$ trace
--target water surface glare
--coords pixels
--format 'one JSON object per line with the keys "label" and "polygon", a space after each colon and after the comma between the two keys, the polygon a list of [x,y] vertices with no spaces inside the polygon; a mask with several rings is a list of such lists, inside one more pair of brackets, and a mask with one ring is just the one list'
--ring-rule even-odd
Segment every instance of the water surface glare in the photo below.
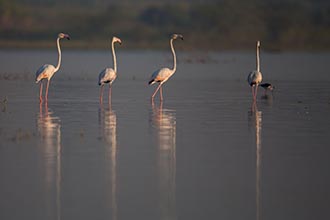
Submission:
{"label": "water surface glare", "polygon": [[305,220],[314,219],[330,219],[328,205],[330,201],[330,150],[329,146],[330,140],[330,53],[261,53],[261,68],[265,82],[272,82],[276,88],[273,94],[264,95],[260,88],[256,106],[251,101],[251,91],[246,81],[247,74],[254,69],[255,61],[254,53],[240,52],[209,53],[199,52],[178,52],[178,68],[176,73],[164,86],[164,102],[160,103],[157,95],[153,104],[149,98],[156,87],[147,85],[150,74],[159,67],[172,66],[170,51],[118,51],[118,78],[113,84],[111,105],[104,99],[103,105],[98,102],[99,89],[97,82],[98,73],[104,68],[112,65],[110,51],[74,51],[63,48],[62,66],[51,82],[48,103],[39,104],[38,87],[34,81],[35,70],[44,63],[56,63],[56,51],[0,50],[0,219],[32,219],[36,220],[103,219],[123,220],[130,219],[275,219]]}

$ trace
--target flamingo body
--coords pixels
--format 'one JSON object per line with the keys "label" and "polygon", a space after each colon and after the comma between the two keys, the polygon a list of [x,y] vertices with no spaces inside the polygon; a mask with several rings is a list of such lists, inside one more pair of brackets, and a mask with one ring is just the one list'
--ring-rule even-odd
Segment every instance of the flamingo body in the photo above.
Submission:
{"label": "flamingo body", "polygon": [[163,83],[167,81],[174,73],[174,71],[168,68],[163,68],[158,70],[153,73],[150,79],[149,84],[153,84],[157,82],[158,83]]}
{"label": "flamingo body", "polygon": [[253,70],[255,71],[250,72],[248,76],[247,80],[250,86],[254,86],[260,84],[262,80],[262,73],[259,71]]}
{"label": "flamingo body", "polygon": [[46,64],[42,66],[37,70],[36,75],[36,83],[37,83],[43,79],[48,79],[49,81],[54,74],[55,72],[55,67],[53,65],[49,64]]}
{"label": "flamingo body", "polygon": [[116,72],[111,68],[107,68],[103,70],[99,75],[99,80],[98,84],[100,85],[104,85],[104,84],[108,83],[112,84],[116,78],[117,76]]}

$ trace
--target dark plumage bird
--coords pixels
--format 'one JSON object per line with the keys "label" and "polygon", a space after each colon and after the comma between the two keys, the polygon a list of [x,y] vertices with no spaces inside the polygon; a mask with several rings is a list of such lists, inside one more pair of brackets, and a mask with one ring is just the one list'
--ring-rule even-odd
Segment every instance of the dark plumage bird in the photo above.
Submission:
{"label": "dark plumage bird", "polygon": [[258,86],[260,86],[265,89],[268,90],[272,91],[272,90],[276,88],[271,84],[269,83],[263,83]]}
{"label": "dark plumage bird", "polygon": [[269,83],[261,83],[263,84],[259,84],[259,86],[265,89],[265,96],[268,90],[270,91],[273,91],[275,88],[276,87]]}

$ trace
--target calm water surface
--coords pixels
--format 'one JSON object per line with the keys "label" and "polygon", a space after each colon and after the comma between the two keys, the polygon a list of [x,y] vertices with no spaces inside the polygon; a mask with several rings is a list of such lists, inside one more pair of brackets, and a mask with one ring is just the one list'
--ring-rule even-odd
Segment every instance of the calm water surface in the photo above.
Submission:
{"label": "calm water surface", "polygon": [[111,56],[108,51],[72,51],[63,49],[62,69],[52,78],[48,104],[39,105],[38,86],[34,82],[35,70],[44,63],[56,64],[57,54],[52,51],[0,51],[0,219],[111,219],[115,220],[136,219],[282,219],[329,219],[330,189],[330,75],[330,54],[284,53],[262,53],[261,67],[265,82],[272,82],[277,87],[272,95],[264,96],[261,89],[256,106],[252,104],[250,90],[246,82],[247,73],[255,67],[254,53],[238,52],[210,53],[178,53],[178,72],[164,85],[164,102],[160,103],[157,96],[153,104],[149,98],[155,88],[147,85],[150,74],[160,66],[172,66],[170,52],[140,51],[118,51],[119,76],[113,86],[112,104],[98,102],[99,88],[97,84],[98,73],[106,66],[112,66]]}

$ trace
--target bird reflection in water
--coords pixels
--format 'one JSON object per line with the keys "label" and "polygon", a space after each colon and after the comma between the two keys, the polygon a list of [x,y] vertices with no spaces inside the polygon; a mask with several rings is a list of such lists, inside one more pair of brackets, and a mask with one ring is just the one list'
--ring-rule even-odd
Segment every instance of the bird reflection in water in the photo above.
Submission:
{"label": "bird reflection in water", "polygon": [[161,101],[158,108],[152,101],[152,124],[154,128],[157,133],[158,151],[158,157],[157,161],[159,177],[159,185],[160,201],[159,205],[161,217],[161,219],[176,219],[176,198],[175,194],[176,188],[176,120],[175,111],[168,109],[163,109],[163,104]]}
{"label": "bird reflection in water", "polygon": [[[54,213],[53,208],[52,199],[46,199],[50,203],[47,204],[48,212],[49,216],[55,216],[56,214],[58,220],[61,219],[61,122],[59,117],[55,116],[53,112],[48,108],[48,103],[45,101],[44,110],[42,101],[39,106],[39,114],[37,118],[37,124],[38,132],[40,139],[40,149],[43,155],[45,163],[44,165],[45,171],[45,184],[47,192],[55,192],[55,207],[56,213]],[[49,197],[53,198],[53,195],[49,195]]]}
{"label": "bird reflection in water", "polygon": [[252,102],[251,110],[249,112],[249,117],[250,125],[254,127],[255,135],[256,155],[256,219],[259,220],[261,219],[261,211],[262,209],[261,204],[262,204],[261,197],[262,199],[261,190],[261,183],[262,155],[261,133],[262,125],[262,111],[259,111],[256,102]]}
{"label": "bird reflection in water", "polygon": [[109,196],[110,200],[110,204],[112,212],[112,219],[114,220],[118,219],[117,194],[117,152],[117,130],[116,132],[117,126],[117,120],[115,112],[111,109],[111,102],[105,107],[101,101],[99,111],[99,124],[100,132],[102,140],[106,143],[106,161],[110,162],[111,172],[110,176],[111,188],[110,186],[111,191]]}

